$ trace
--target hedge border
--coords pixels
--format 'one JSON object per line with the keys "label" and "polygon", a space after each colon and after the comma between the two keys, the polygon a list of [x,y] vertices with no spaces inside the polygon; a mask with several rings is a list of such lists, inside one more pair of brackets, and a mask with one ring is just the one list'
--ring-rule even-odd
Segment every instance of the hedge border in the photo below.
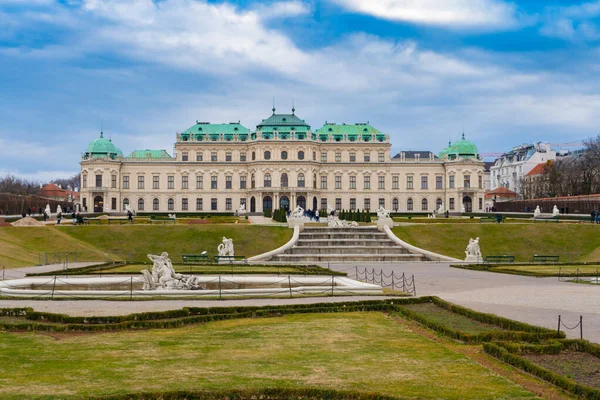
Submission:
{"label": "hedge border", "polygon": [[387,396],[370,392],[346,391],[310,387],[308,388],[263,388],[254,390],[248,389],[241,390],[237,389],[218,391],[189,390],[187,391],[162,391],[150,392],[128,393],[88,397],[92,400],[152,400],[156,399],[165,400],[241,400],[260,399],[265,400],[288,399],[319,400],[397,400],[398,397]]}
{"label": "hedge border", "polygon": [[496,343],[484,343],[483,346],[485,352],[501,361],[523,370],[536,376],[571,393],[586,399],[593,400],[600,400],[600,390],[579,383],[540,366],[518,355],[513,353]]}
{"label": "hedge border", "polygon": [[[579,275],[571,274],[545,273],[532,272],[528,271],[506,270],[499,270],[496,268],[509,268],[515,266],[540,266],[545,264],[519,263],[513,264],[451,264],[450,267],[460,269],[498,273],[512,275],[536,277],[574,277],[578,276],[585,277],[594,277],[598,275],[594,273],[579,273]],[[563,263],[551,264],[554,266],[572,266],[597,265],[600,269],[600,262],[571,262],[567,263]]]}

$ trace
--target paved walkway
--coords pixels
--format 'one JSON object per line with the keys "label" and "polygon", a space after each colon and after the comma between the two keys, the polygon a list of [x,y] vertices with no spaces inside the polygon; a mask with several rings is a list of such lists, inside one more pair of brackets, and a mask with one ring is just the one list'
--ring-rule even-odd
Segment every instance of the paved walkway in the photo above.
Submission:
{"label": "paved walkway", "polygon": [[[536,278],[450,268],[446,263],[403,263],[390,265],[382,264],[360,265],[359,268],[374,268],[387,274],[393,270],[398,274],[404,272],[415,276],[418,296],[435,295],[451,302],[483,312],[487,312],[528,323],[554,329],[557,325],[557,320],[559,313],[567,325],[571,326],[577,323],[581,314],[583,318],[585,339],[600,343],[600,286],[560,282],[555,278]],[[266,299],[229,300],[225,301],[190,300],[104,301],[100,300],[58,301],[24,300],[4,300],[0,302],[0,307],[19,307],[30,306],[39,311],[63,313],[71,315],[121,315],[138,312],[176,309],[186,306],[208,307],[217,306],[253,306],[287,304],[302,304],[324,302],[355,301],[370,299],[377,299],[377,297],[337,297],[333,298]],[[331,268],[340,271],[347,271],[352,278],[355,269],[354,265],[332,265]],[[23,268],[18,272],[49,270],[54,266]],[[578,337],[579,331],[567,331],[568,337]],[[71,266],[82,266],[90,263],[75,263]],[[55,268],[62,269],[64,265],[54,265]]]}

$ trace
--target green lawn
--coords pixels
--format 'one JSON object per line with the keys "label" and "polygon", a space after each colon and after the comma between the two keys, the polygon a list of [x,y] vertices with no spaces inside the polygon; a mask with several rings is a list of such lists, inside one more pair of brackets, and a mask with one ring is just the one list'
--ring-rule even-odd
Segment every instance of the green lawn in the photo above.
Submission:
{"label": "green lawn", "polygon": [[[313,274],[317,273],[321,274],[330,275],[333,271],[320,267],[308,268],[301,266],[281,265],[283,266],[269,265],[210,265],[196,265],[189,264],[185,265],[174,265],[175,271],[181,273],[212,274],[246,273],[267,274]],[[113,273],[139,273],[144,269],[151,269],[153,265],[143,264],[131,264],[121,266],[102,269],[102,273],[110,274]],[[88,272],[89,274],[94,275],[99,274],[102,268],[98,267]]]}
{"label": "green lawn", "polygon": [[438,342],[432,341],[410,330],[404,323],[378,312],[340,314],[302,314],[266,319],[262,318],[222,321],[175,329],[111,333],[63,335],[57,338],[33,333],[14,333],[0,332],[0,395],[3,399],[76,398],[87,395],[156,390],[193,390],[254,389],[268,387],[291,388],[311,387],[372,392],[405,398],[440,399],[530,399],[536,397],[516,384],[496,375],[467,357]]}
{"label": "green lawn", "polygon": [[563,276],[575,276],[578,268],[580,274],[590,274],[597,275],[600,271],[600,265],[594,265],[513,265],[499,266],[489,269],[492,271],[505,271],[517,273],[530,274],[538,276]]}
{"label": "green lawn", "polygon": [[416,246],[448,256],[464,259],[464,252],[470,238],[479,237],[482,255],[508,254],[516,256],[516,261],[528,261],[535,254],[547,254],[560,255],[563,262],[576,261],[600,261],[600,225],[582,224],[506,224],[448,224],[412,225],[393,228],[393,232],[401,239]]}
{"label": "green lawn", "polygon": [[402,307],[421,315],[422,316],[435,323],[440,324],[448,328],[471,334],[477,334],[492,331],[496,331],[502,329],[497,326],[478,321],[459,314],[438,306],[433,303],[424,303],[422,304],[413,304],[403,305]]}
{"label": "green lawn", "polygon": [[112,259],[123,259],[128,258],[134,261],[147,261],[146,254],[167,251],[175,261],[183,254],[199,254],[206,249],[209,255],[217,255],[217,247],[224,236],[233,239],[236,254],[248,257],[274,249],[284,244],[291,238],[293,231],[285,227],[276,227],[230,224],[210,225],[126,225],[92,226],[32,227],[0,227],[0,264],[9,268],[34,265],[38,263],[38,252],[75,251],[81,252],[78,261],[89,260],[106,260],[105,254],[110,254]]}

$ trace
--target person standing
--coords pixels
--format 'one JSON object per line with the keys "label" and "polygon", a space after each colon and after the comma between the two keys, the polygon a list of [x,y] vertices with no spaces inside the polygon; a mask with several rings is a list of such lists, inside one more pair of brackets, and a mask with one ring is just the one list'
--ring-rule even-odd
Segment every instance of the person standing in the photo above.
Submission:
{"label": "person standing", "polygon": [[57,225],[61,225],[60,224],[62,217],[62,212],[58,212],[57,215]]}
{"label": "person standing", "polygon": [[593,224],[596,220],[597,214],[596,210],[592,210],[590,214],[591,218],[591,223]]}
{"label": "person standing", "polygon": [[76,214],[74,211],[71,216],[72,218],[72,225],[75,225],[76,223]]}

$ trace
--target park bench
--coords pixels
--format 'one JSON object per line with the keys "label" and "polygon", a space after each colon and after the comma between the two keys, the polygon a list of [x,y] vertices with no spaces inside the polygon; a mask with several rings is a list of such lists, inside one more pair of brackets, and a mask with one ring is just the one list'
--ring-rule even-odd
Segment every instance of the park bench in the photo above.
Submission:
{"label": "park bench", "polygon": [[480,218],[479,222],[482,223],[496,223],[503,222],[505,218],[506,217],[502,216],[498,218],[494,216],[488,216]]}
{"label": "park bench", "polygon": [[234,263],[235,262],[246,262],[245,257],[246,256],[214,256],[214,259],[217,264],[224,262]]}
{"label": "park bench", "polygon": [[530,260],[531,263],[556,263],[560,260],[559,259],[560,256],[554,255],[539,255],[535,254]]}
{"label": "park bench", "polygon": [[184,264],[194,264],[209,263],[210,261],[210,257],[206,254],[195,255],[193,254],[185,254],[187,255],[182,255],[182,259]]}
{"label": "park bench", "polygon": [[484,262],[489,264],[490,263],[510,263],[510,264],[514,263],[515,256],[511,255],[489,255],[484,258]]}

